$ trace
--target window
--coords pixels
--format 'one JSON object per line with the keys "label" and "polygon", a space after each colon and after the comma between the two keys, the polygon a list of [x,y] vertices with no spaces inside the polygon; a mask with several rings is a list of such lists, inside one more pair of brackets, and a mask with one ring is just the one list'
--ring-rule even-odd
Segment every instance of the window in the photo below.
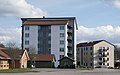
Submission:
{"label": "window", "polygon": [[92,55],[92,52],[90,52],[90,55]]}
{"label": "window", "polygon": [[60,52],[64,52],[64,48],[60,48]]}
{"label": "window", "polygon": [[62,59],[64,56],[65,55],[60,55],[60,59]]}
{"label": "window", "polygon": [[107,63],[107,66],[109,66],[109,63]]}
{"label": "window", "polygon": [[102,60],[102,58],[99,58],[99,60]]}
{"label": "window", "polygon": [[29,45],[29,41],[27,39],[25,42],[25,45]]}
{"label": "window", "polygon": [[90,66],[92,66],[92,63],[90,63]]}
{"label": "window", "polygon": [[6,65],[3,66],[6,67]]}
{"label": "window", "polygon": [[92,50],[92,47],[90,47],[90,50]]}
{"label": "window", "polygon": [[109,61],[109,58],[107,58],[107,61]]}
{"label": "window", "polygon": [[109,55],[108,51],[107,54],[108,55]]}
{"label": "window", "polygon": [[86,48],[86,52],[88,50],[87,46]]}
{"label": "window", "polygon": [[29,37],[29,33],[25,33],[25,37],[28,38]]}
{"label": "window", "polygon": [[60,30],[64,30],[64,26],[60,26]]}
{"label": "window", "polygon": [[100,65],[102,65],[101,61],[99,64]]}
{"label": "window", "polygon": [[87,62],[86,65],[87,66],[88,66]]}
{"label": "window", "polygon": [[25,30],[29,30],[30,29],[29,26],[25,26]]}
{"label": "window", "polygon": [[64,40],[60,40],[60,44],[64,44]]}
{"label": "window", "polygon": [[51,48],[48,48],[48,51],[51,51]]}
{"label": "window", "polygon": [[60,33],[60,37],[64,37],[64,33]]}
{"label": "window", "polygon": [[107,50],[109,50],[109,47],[107,47]]}

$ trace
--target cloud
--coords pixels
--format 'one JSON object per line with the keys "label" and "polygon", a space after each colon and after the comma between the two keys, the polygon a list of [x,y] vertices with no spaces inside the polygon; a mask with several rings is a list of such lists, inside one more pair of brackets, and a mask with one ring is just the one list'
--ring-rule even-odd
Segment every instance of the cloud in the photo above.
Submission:
{"label": "cloud", "polygon": [[120,26],[116,27],[114,27],[111,25],[107,25],[105,26],[101,26],[92,28],[88,28],[83,26],[79,26],[79,30],[77,32],[77,40],[78,44],[80,42],[88,41],[99,40],[106,40],[112,43],[116,44],[120,43]]}
{"label": "cloud", "polygon": [[6,44],[10,42],[12,42],[16,43],[16,45],[20,47],[21,39],[21,28],[1,28],[0,26],[0,43]]}
{"label": "cloud", "polygon": [[20,18],[23,17],[40,17],[48,15],[47,14],[47,13],[39,8],[36,7],[26,2],[26,0],[0,0],[0,15],[3,16],[12,16]]}
{"label": "cloud", "polygon": [[113,7],[120,8],[120,0],[98,0],[101,1],[105,2],[105,4],[106,4]]}
{"label": "cloud", "polygon": [[120,0],[113,0],[113,3],[115,7],[120,8]]}
{"label": "cloud", "polygon": [[[102,26],[91,28],[86,27],[82,26],[78,26],[79,29],[77,31],[77,43],[88,41],[101,40],[106,40],[114,44],[120,45],[120,26],[116,27],[114,27],[111,25],[105,25],[107,26]],[[4,28],[0,27],[0,43],[4,43],[5,44],[12,41],[13,42],[15,42],[20,48],[21,44],[21,28]]]}

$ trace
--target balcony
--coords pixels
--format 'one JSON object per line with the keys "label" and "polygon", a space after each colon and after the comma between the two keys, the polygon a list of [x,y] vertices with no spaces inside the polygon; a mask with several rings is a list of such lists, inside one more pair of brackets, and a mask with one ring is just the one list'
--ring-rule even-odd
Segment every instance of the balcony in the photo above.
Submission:
{"label": "balcony", "polygon": [[68,29],[70,30],[67,30],[68,35],[69,34],[72,34],[72,30]]}
{"label": "balcony", "polygon": [[72,36],[68,36],[67,39],[68,41],[72,41]]}
{"label": "balcony", "polygon": [[70,43],[69,42],[67,47],[72,47],[72,44]]}
{"label": "balcony", "polygon": [[98,52],[101,53],[107,52],[107,49],[99,49]]}
{"label": "balcony", "polygon": [[107,57],[107,55],[103,54],[104,55],[99,55],[99,57]]}
{"label": "balcony", "polygon": [[71,55],[72,54],[72,50],[68,50],[68,53],[66,54]]}

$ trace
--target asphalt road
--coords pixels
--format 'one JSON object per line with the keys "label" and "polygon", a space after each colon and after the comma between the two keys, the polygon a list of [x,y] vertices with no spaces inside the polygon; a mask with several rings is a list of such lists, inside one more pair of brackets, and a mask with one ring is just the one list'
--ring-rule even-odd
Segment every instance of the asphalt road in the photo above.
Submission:
{"label": "asphalt road", "polygon": [[120,75],[120,69],[115,69],[117,70],[111,69],[103,69],[105,68],[101,69],[88,70],[84,70],[72,69],[45,69],[41,68],[39,69],[34,69],[34,70],[39,72],[35,72],[21,73],[0,73],[0,75]]}

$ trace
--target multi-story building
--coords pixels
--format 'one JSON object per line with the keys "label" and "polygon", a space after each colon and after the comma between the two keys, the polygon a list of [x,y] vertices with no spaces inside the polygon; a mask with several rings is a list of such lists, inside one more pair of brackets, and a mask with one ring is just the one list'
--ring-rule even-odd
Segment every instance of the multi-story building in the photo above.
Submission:
{"label": "multi-story building", "polygon": [[104,40],[98,40],[100,41],[86,42],[77,44],[77,65],[81,67],[90,67],[94,68],[99,67],[114,67],[114,45]]}
{"label": "multi-story building", "polygon": [[22,20],[22,49],[28,48],[30,50],[36,54],[54,54],[56,59],[55,67],[56,65],[56,68],[59,64],[58,60],[59,60],[64,57],[66,56],[71,58],[75,60],[74,64],[75,62],[76,64],[76,31],[77,27],[76,18],[74,17],[57,18],[48,18],[42,17],[44,18],[24,18],[20,19]]}

